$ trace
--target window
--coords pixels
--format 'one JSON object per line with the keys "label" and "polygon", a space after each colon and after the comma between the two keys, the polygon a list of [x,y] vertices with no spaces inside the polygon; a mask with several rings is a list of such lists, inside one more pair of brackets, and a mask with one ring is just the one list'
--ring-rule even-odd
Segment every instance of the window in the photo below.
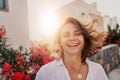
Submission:
{"label": "window", "polygon": [[0,10],[4,11],[8,11],[8,0],[0,0]]}

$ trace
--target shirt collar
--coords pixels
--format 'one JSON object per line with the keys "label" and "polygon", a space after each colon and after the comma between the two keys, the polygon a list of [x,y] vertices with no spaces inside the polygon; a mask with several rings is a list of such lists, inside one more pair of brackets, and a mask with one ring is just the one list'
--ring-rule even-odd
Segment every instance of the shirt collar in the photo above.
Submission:
{"label": "shirt collar", "polygon": [[[55,60],[57,61],[57,66],[59,66],[64,65],[63,60],[61,57],[60,59]],[[89,65],[90,62],[88,58],[86,58],[85,62]]]}
{"label": "shirt collar", "polygon": [[57,62],[57,66],[65,65],[64,64],[62,58],[56,60]]}

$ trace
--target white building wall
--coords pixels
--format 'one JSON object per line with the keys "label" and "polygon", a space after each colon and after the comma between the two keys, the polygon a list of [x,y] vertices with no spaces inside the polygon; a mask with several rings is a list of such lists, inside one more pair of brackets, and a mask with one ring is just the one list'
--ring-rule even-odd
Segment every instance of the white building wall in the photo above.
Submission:
{"label": "white building wall", "polygon": [[117,21],[117,17],[114,17],[110,18],[110,24],[112,28],[114,28],[118,22]]}
{"label": "white building wall", "polygon": [[104,30],[107,31],[108,31],[108,25],[110,24],[110,20],[109,16],[103,16],[103,25],[104,23],[103,27],[104,25]]}
{"label": "white building wall", "polygon": [[27,0],[8,0],[9,10],[8,12],[2,11],[0,11],[0,25],[3,24],[6,26],[7,32],[8,40],[13,47],[17,48],[22,45],[22,46],[27,47],[29,46],[30,42],[28,28],[28,15],[27,4]]}
{"label": "white building wall", "polygon": [[101,14],[98,10],[97,12],[97,4],[96,3],[88,4],[84,1],[82,0],[74,0],[74,1],[58,9],[56,12],[57,13],[59,17],[59,23],[60,21],[59,25],[63,19],[67,17],[74,17],[79,19],[79,18],[81,15],[81,13],[85,13],[92,14],[92,18],[98,19],[100,23],[97,25],[95,25],[95,29],[99,32],[103,32],[103,20],[101,16]]}
{"label": "white building wall", "polygon": [[105,31],[108,31],[108,25],[110,25],[112,29],[115,28],[116,24],[118,23],[117,18],[118,17],[115,17],[103,16],[104,28]]}

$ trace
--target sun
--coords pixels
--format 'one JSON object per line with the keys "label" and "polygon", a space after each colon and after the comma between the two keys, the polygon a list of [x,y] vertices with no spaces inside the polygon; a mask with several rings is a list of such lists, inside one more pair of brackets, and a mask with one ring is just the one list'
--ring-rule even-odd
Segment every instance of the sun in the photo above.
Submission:
{"label": "sun", "polygon": [[42,20],[40,21],[42,21],[42,25],[41,29],[42,33],[43,36],[48,37],[54,35],[58,27],[58,22],[56,14],[48,10],[46,12],[45,10],[42,16]]}

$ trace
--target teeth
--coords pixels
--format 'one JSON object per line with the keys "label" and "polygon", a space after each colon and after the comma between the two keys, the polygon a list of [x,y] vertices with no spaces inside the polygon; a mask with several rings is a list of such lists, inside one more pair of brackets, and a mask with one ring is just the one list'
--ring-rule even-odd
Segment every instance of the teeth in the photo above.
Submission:
{"label": "teeth", "polygon": [[77,46],[79,44],[68,44],[69,47]]}

